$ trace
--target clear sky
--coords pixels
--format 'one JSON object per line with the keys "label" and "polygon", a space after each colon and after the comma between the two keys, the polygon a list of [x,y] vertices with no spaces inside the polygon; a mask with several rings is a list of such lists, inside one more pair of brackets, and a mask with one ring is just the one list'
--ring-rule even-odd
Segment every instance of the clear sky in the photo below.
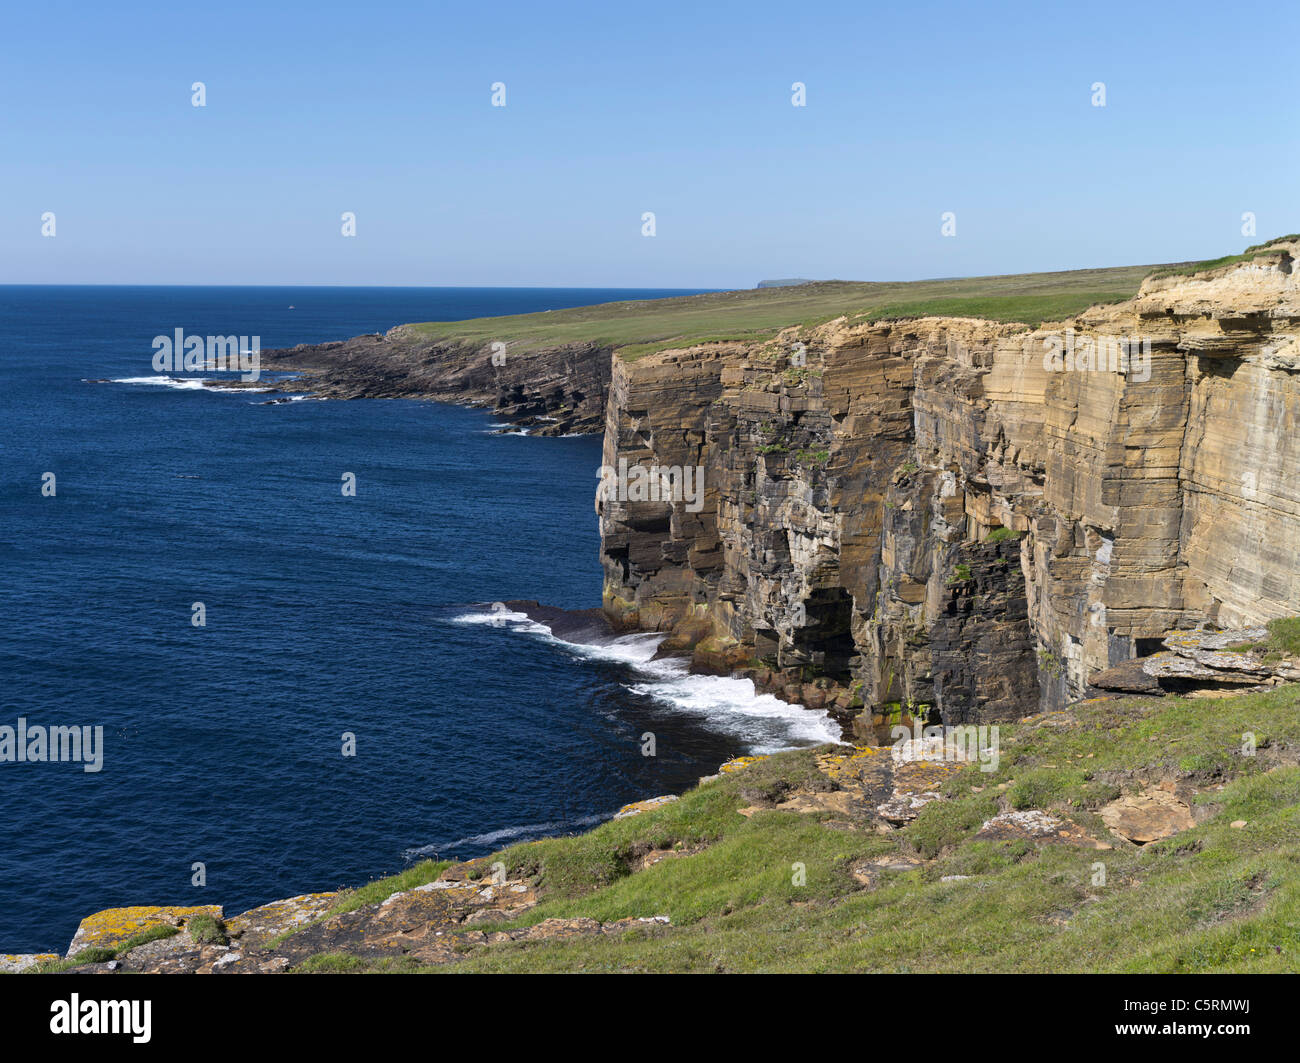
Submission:
{"label": "clear sky", "polygon": [[[766,277],[904,279],[1184,260],[1222,255],[1300,228],[1300,112],[1290,52],[1300,29],[1297,4],[1281,2],[916,2],[576,3],[500,0],[451,3],[77,2],[8,2],[0,38],[0,283],[318,284],[747,287]],[[356,213],[356,237],[341,236],[343,211]],[[806,83],[806,107],[791,106],[793,82]],[[191,106],[193,82],[206,84],[206,107]],[[1242,236],[1244,212],[1255,213],[1258,238]],[[506,84],[506,107],[492,107],[492,83]],[[956,236],[941,236],[942,214],[956,214]],[[55,212],[55,237],[42,237],[42,213]],[[656,236],[641,236],[645,211],[655,212]],[[1105,82],[1106,107],[1093,106],[1093,83]]]}

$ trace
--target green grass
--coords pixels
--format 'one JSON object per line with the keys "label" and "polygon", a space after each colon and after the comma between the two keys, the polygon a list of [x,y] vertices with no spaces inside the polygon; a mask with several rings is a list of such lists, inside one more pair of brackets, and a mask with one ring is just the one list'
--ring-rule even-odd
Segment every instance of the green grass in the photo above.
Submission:
{"label": "green grass", "polygon": [[1152,278],[1160,278],[1174,276],[1188,276],[1234,264],[1252,260],[1263,252],[1257,252],[1225,256],[1219,258],[1165,268],[1152,273]]}
{"label": "green grass", "polygon": [[375,959],[365,958],[342,952],[317,953],[295,967],[293,973],[306,974],[409,973],[418,970],[419,965],[412,959],[405,957],[387,957]]}
{"label": "green grass", "polygon": [[1275,245],[1280,243],[1300,241],[1300,234],[1289,234],[1248,248],[1240,254],[1224,256],[1214,259],[1168,266],[1154,271],[1150,276],[1157,278],[1172,276],[1188,276],[1198,273],[1252,260],[1263,255],[1274,253],[1278,250]]}
{"label": "green grass", "polygon": [[993,543],[1015,539],[1019,539],[1020,533],[1008,527],[997,527],[991,531],[984,541],[986,542]]}
{"label": "green grass", "polygon": [[935,316],[979,318],[1004,323],[1023,323],[1034,328],[1046,321],[1062,320],[1073,316],[1092,305],[1117,303],[1133,297],[1137,288],[1102,290],[1068,290],[1057,293],[937,298],[926,298],[889,303],[868,309],[863,315],[866,320],[875,321]]}
{"label": "green grass", "polygon": [[1287,657],[1300,656],[1300,617],[1274,619],[1267,624],[1268,633],[1265,639],[1258,641],[1247,641],[1231,643],[1226,646],[1227,651],[1244,653],[1253,652],[1258,653],[1267,662],[1275,662]]}
{"label": "green grass", "polygon": [[230,942],[223,922],[208,913],[198,913],[190,918],[187,924],[187,929],[192,940],[199,945],[210,944],[225,945]]}
{"label": "green grass", "polygon": [[336,974],[361,973],[369,970],[370,965],[365,959],[345,953],[336,952],[334,953],[322,953],[314,955],[305,960],[295,969],[297,973],[321,973]]}
{"label": "green grass", "polygon": [[[767,810],[742,818],[736,809],[819,781],[810,750],[782,754],[696,789],[661,809],[606,824],[590,834],[517,846],[496,857],[540,880],[544,899],[515,925],[556,917],[591,916],[602,920],[669,915],[673,926],[649,925],[621,935],[504,944],[475,951],[451,971],[1294,971],[1300,968],[1300,772],[1292,752],[1300,747],[1300,685],[1263,693],[1210,702],[1179,698],[1100,700],[1078,704],[1064,727],[1038,720],[1003,727],[997,772],[961,771],[944,783],[945,801],[929,804],[910,826],[887,835],[833,826],[824,817]],[[1139,848],[1115,839],[1111,851],[973,839],[982,822],[1000,808],[1043,808],[1108,839],[1095,811],[1134,779],[1189,778],[1179,765],[1191,760],[1205,822],[1172,838]],[[890,854],[928,858],[918,870],[881,872],[874,889],[863,889],[849,871],[861,859]],[[690,852],[636,871],[638,853],[677,845]],[[1242,755],[1244,732],[1261,736],[1259,756]],[[807,882],[798,886],[792,868],[802,863]]]}
{"label": "green grass", "polygon": [[407,326],[418,337],[479,348],[494,341],[506,342],[516,352],[568,345],[619,348],[621,358],[635,358],[666,348],[696,343],[761,341],[794,324],[810,327],[845,315],[862,320],[935,314],[983,317],[1029,325],[1071,316],[1098,302],[1113,302],[1134,296],[1151,265],[1061,272],[899,282],[819,282],[796,287],[742,290],[656,300],[637,300],[523,315],[450,322],[428,322]]}
{"label": "green grass", "polygon": [[794,287],[738,290],[656,300],[635,300],[527,314],[449,322],[414,323],[405,327],[414,337],[477,349],[500,340],[514,353],[567,346],[616,350],[629,361],[669,348],[712,343],[763,343],[791,325],[806,329],[842,317],[861,322],[933,316],[969,317],[1036,327],[1046,322],[1065,320],[1094,305],[1119,302],[1134,297],[1145,277],[1187,274],[1269,253],[1276,243],[1297,237],[1282,237],[1234,255],[1203,262],[898,282],[821,281]]}
{"label": "green grass", "polygon": [[1269,651],[1275,652],[1289,656],[1300,656],[1300,617],[1274,619],[1268,623],[1269,637],[1266,644]]}

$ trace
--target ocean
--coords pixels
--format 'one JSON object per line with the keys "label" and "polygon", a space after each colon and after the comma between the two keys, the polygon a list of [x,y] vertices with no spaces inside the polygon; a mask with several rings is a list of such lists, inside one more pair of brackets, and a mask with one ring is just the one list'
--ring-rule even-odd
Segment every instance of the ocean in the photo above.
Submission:
{"label": "ocean", "polygon": [[[756,693],[749,681],[688,675],[678,661],[651,661],[659,637],[633,634],[592,646],[562,641],[522,614],[493,612],[491,603],[523,598],[574,610],[601,603],[595,497],[600,438],[501,435],[490,412],[416,400],[299,401],[267,405],[264,394],[210,389],[154,374],[152,337],[174,333],[259,336],[263,349],[376,332],[406,321],[449,320],[690,293],[646,290],[0,286],[0,479],[4,516],[0,524],[0,806],[0,953],[65,950],[80,919],[102,908],[140,904],[222,904],[228,916],[281,897],[363,883],[426,857],[469,859],[518,840],[589,829],[627,802],[684,789],[734,755],[834,740],[838,732],[826,718]],[[18,728],[102,728],[102,764],[3,760],[3,727]],[[644,733],[655,734],[656,757],[642,756]],[[355,497],[342,494],[344,474],[355,476]]]}

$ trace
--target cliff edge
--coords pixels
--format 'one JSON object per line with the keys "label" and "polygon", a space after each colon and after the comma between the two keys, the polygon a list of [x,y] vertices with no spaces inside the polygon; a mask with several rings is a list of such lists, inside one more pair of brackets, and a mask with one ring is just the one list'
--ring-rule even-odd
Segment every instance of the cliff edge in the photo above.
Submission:
{"label": "cliff edge", "polygon": [[957,724],[1013,718],[1085,698],[1095,675],[1164,650],[1171,630],[1249,626],[1300,613],[1300,375],[1300,295],[1293,270],[1298,239],[1286,237],[1216,267],[1160,270],[1143,281],[1136,297],[1035,327],[950,315],[885,321],[850,315],[753,342],[700,343],[614,359],[605,424],[605,465],[702,472],[702,504],[606,490],[596,504],[601,526],[605,610],[622,627],[664,631],[705,670],[742,669],[789,699],[831,709],[861,729],[911,715]]}

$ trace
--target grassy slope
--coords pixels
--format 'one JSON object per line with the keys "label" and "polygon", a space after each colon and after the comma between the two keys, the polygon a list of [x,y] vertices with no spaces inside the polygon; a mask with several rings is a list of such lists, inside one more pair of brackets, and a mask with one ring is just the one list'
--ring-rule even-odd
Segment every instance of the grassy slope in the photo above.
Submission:
{"label": "grassy slope", "polygon": [[843,316],[865,321],[930,316],[974,317],[1032,326],[1068,319],[1092,305],[1123,301],[1136,295],[1144,277],[1187,274],[1257,257],[1277,243],[1297,239],[1294,234],[1249,247],[1241,254],[1199,262],[905,282],[817,282],[794,287],[742,290],[668,299],[629,301],[523,315],[407,325],[421,337],[478,347],[496,341],[508,342],[516,352],[573,344],[619,348],[622,357],[633,358],[665,347],[717,340],[762,340],[791,325],[815,325]]}
{"label": "grassy slope", "polygon": [[1167,266],[1155,271],[1152,277],[1185,276],[1220,267],[1249,261],[1271,252],[1276,244],[1284,242],[1294,242],[1300,238],[1300,234],[1288,234],[1248,248],[1241,254],[1229,255],[1211,260]]}
{"label": "grassy slope", "polygon": [[[1039,719],[1003,728],[1001,770],[988,775],[971,767],[945,784],[947,800],[929,805],[909,828],[887,835],[828,827],[816,816],[774,811],[738,816],[755,790],[779,793],[785,781],[815,772],[809,751],[784,754],[699,788],[660,810],[611,822],[585,835],[518,846],[494,857],[540,876],[544,901],[520,922],[583,915],[604,919],[668,914],[675,925],[615,936],[501,945],[477,953],[453,969],[460,971],[787,971],[1300,971],[1300,731],[1300,684],[1228,700],[1138,699],[1085,702],[1055,725]],[[1209,820],[1170,839],[1139,848],[1117,840],[1111,851],[972,839],[984,820],[999,808],[1049,808],[1109,840],[1093,811],[1141,778],[1187,778],[1200,785]],[[858,886],[848,869],[857,860],[891,853],[932,858],[922,870],[886,873],[873,891]],[[631,873],[628,864],[638,852],[676,845],[703,850]],[[1253,758],[1240,753],[1243,732],[1257,734],[1261,752]],[[806,864],[807,884],[791,885],[791,864]],[[1092,884],[1097,861],[1105,863],[1106,885]],[[966,881],[941,882],[945,875],[970,875]]]}
{"label": "grassy slope", "polygon": [[416,324],[409,327],[423,336],[478,346],[494,341],[508,342],[523,350],[577,343],[627,348],[630,356],[690,340],[763,338],[793,324],[816,324],[844,315],[873,319],[941,314],[1034,324],[1068,317],[1094,304],[1120,301],[1133,297],[1152,266],[1135,266],[1077,271],[905,282],[821,282],[797,287],[747,290],[656,300],[632,301],[514,316]]}

